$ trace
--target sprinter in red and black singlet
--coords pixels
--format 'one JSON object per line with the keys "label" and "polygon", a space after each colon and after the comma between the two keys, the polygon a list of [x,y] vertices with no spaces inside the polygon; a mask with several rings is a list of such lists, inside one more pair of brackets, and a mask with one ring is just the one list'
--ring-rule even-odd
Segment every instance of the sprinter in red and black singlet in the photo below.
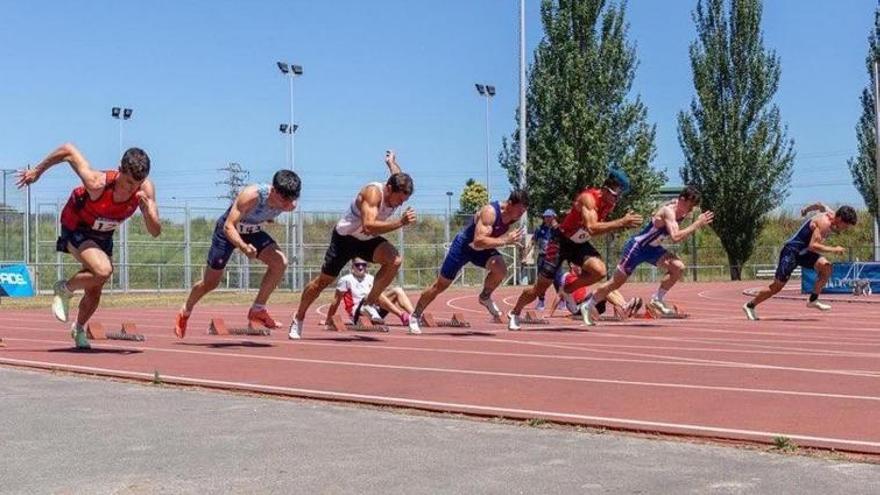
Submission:
{"label": "sprinter in red and black singlet", "polygon": [[97,308],[104,285],[112,273],[113,232],[139,208],[142,212],[148,232],[156,238],[161,231],[153,184],[147,179],[150,168],[150,159],[140,148],[131,148],[123,154],[118,170],[103,171],[95,170],[73,144],[65,144],[51,153],[34,168],[20,171],[18,179],[19,188],[35,183],[50,167],[63,162],[69,163],[82,182],[72,193],[61,214],[61,233],[56,244],[57,251],[72,254],[82,265],[82,269],[68,280],[55,283],[52,310],[57,320],[68,321],[69,301],[75,290],[83,289],[84,293],[72,331],[77,348],[89,348],[84,327]]}
{"label": "sprinter in red and black singlet", "polygon": [[620,197],[629,190],[629,177],[621,170],[613,169],[601,188],[585,188],[576,196],[571,210],[554,231],[546,249],[544,258],[538,269],[538,277],[534,285],[523,291],[513,309],[509,314],[508,330],[519,330],[519,315],[524,308],[547,290],[563,262],[568,261],[582,267],[582,274],[576,281],[563,287],[562,295],[573,305],[570,294],[578,289],[592,284],[605,277],[606,269],[599,253],[589,241],[591,236],[610,232],[640,225],[642,220],[640,215],[629,213],[617,220],[606,221],[607,216],[614,210]]}

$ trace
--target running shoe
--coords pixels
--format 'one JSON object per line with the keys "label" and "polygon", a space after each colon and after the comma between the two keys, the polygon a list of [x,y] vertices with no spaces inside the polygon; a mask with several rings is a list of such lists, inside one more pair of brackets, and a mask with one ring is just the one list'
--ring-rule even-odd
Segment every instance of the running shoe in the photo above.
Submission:
{"label": "running shoe", "polygon": [[813,301],[808,301],[806,306],[809,308],[813,308],[817,309],[821,311],[831,311],[831,305],[820,301],[818,299]]}
{"label": "running shoe", "polygon": [[674,310],[666,306],[665,302],[653,297],[649,303],[649,307],[660,313],[664,315],[670,315],[674,313]]}
{"label": "running shoe", "polygon": [[298,340],[302,338],[303,322],[298,320],[294,319],[289,327],[288,338],[291,340]]}
{"label": "running shoe", "polygon": [[74,323],[71,328],[71,336],[74,340],[76,348],[79,349],[89,349],[91,348],[85,328],[81,327]]}
{"label": "running shoe", "polygon": [[52,312],[56,319],[63,322],[67,322],[69,313],[69,304],[72,297],[73,293],[67,289],[66,282],[67,281],[61,280],[56,282],[53,289],[54,294],[52,306]]}
{"label": "running shoe", "polygon": [[251,324],[252,326],[261,325],[269,329],[281,328],[282,324],[272,318],[269,314],[267,309],[263,308],[258,310],[251,308],[248,313],[247,319]]}
{"label": "running shoe", "polygon": [[756,308],[750,307],[749,308],[748,303],[745,303],[742,308],[747,317],[748,320],[755,321],[759,320],[759,318],[756,312]]}
{"label": "running shoe", "polygon": [[183,339],[186,333],[188,320],[189,316],[183,314],[183,312],[179,312],[176,316],[175,327],[175,334],[178,338]]}
{"label": "running shoe", "polygon": [[491,298],[478,298],[479,304],[485,307],[489,312],[492,317],[497,317],[501,315],[501,313],[497,306]]}
{"label": "running shoe", "polygon": [[408,321],[407,325],[409,334],[417,335],[422,333],[420,327],[419,318],[415,317],[416,316],[411,316]]}
{"label": "running shoe", "polygon": [[508,331],[517,331],[521,330],[518,320],[520,315],[515,315],[512,313],[508,313]]}

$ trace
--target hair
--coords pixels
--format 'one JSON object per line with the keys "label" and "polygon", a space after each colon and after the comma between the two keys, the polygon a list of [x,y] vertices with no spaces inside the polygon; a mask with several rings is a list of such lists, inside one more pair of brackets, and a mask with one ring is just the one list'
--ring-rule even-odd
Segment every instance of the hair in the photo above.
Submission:
{"label": "hair", "polygon": [[512,204],[518,204],[527,207],[529,206],[529,196],[527,191],[520,189],[514,189],[510,194],[507,201]]}
{"label": "hair", "polygon": [[701,200],[701,194],[699,190],[696,186],[692,185],[688,185],[680,192],[678,197],[687,201],[689,201],[695,205],[700,204]]}
{"label": "hair", "polygon": [[844,205],[838,208],[835,213],[835,218],[839,219],[843,222],[847,224],[852,226],[856,225],[857,221],[857,213],[853,207]]}
{"label": "hair", "polygon": [[121,159],[119,169],[120,173],[129,175],[138,182],[143,181],[149,175],[150,169],[150,160],[148,155],[140,148],[133,147],[126,150]]}
{"label": "hair", "polygon": [[301,181],[299,177],[293,170],[278,170],[273,177],[273,188],[281,195],[294,200],[299,198],[301,191]]}
{"label": "hair", "polygon": [[393,174],[390,176],[386,184],[391,189],[392,193],[403,193],[410,197],[414,191],[414,183],[411,177],[407,174],[402,172]]}

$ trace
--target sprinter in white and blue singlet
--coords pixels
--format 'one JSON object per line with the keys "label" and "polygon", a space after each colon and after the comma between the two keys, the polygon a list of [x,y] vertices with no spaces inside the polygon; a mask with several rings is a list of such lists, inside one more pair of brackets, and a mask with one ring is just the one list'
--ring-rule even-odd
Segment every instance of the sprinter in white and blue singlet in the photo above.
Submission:
{"label": "sprinter in white and blue singlet", "polygon": [[674,312],[664,302],[665,295],[681,277],[685,268],[683,261],[663,246],[662,242],[667,239],[675,243],[679,243],[702,227],[712,223],[715,215],[710,211],[702,212],[695,221],[685,228],[680,228],[679,224],[700,202],[700,192],[693,186],[687,186],[682,190],[677,198],[661,206],[639,233],[630,238],[624,246],[621,259],[611,279],[598,285],[594,293],[581,308],[581,314],[586,325],[595,325],[596,321],[592,310],[598,306],[601,313],[601,306],[609,294],[623,286],[638,266],[643,263],[650,263],[666,272],[657,291],[653,295],[647,306],[666,315]]}
{"label": "sprinter in white and blue singlet", "polygon": [[517,222],[527,210],[529,201],[527,192],[522,190],[513,190],[507,200],[502,202],[495,201],[483,206],[472,218],[468,226],[458,233],[451,244],[443,263],[437,280],[421,294],[409,323],[410,333],[416,334],[421,333],[419,321],[424,311],[435,298],[452,284],[460,271],[466,264],[471,263],[487,270],[482,290],[478,298],[479,303],[486,308],[493,317],[499,317],[501,313],[491,298],[492,294],[507,274],[507,268],[502,256],[496,248],[518,244],[523,237],[524,231],[517,228],[510,230],[511,226]]}
{"label": "sprinter in white and blue singlet", "polygon": [[378,304],[379,298],[395,277],[402,263],[402,258],[398,251],[383,235],[402,228],[417,221],[415,211],[409,206],[399,217],[393,218],[397,211],[414,192],[413,179],[403,171],[397,162],[394,151],[386,151],[385,162],[391,174],[385,182],[371,182],[361,188],[333,229],[320,274],[306,285],[288,332],[289,339],[298,341],[302,336],[304,320],[308,309],[326,287],[334,282],[342,270],[352,259],[357,258],[380,265],[371,290],[354,311],[355,320],[363,313],[376,323],[383,321]]}
{"label": "sprinter in white and blue singlet", "polygon": [[857,212],[850,206],[841,206],[835,212],[821,202],[804,207],[801,211],[802,217],[814,211],[820,212],[805,220],[794,236],[786,242],[781,251],[774,280],[768,288],[762,290],[750,301],[742,307],[749,320],[758,320],[756,306],[781,291],[797,266],[816,269],[817,278],[807,303],[807,307],[829,312],[832,306],[818,300],[819,295],[832,273],[832,264],[822,253],[845,254],[845,248],[838,246],[829,246],[824,243],[828,234],[844,231],[857,224]]}
{"label": "sprinter in white and blue singlet", "polygon": [[266,305],[270,296],[280,282],[287,267],[288,260],[274,240],[264,229],[264,224],[271,222],[282,213],[294,210],[301,192],[301,181],[297,174],[290,170],[280,170],[274,174],[272,185],[264,184],[249,185],[242,190],[227,210],[216,222],[203,279],[193,286],[185,303],[177,315],[175,323],[175,333],[178,338],[184,338],[190,314],[199,300],[218,286],[221,280],[226,266],[234,250],[238,249],[250,259],[256,258],[266,264],[267,270],[261,282],[261,286],[247,317],[251,326],[260,325],[270,329],[282,326],[269,315]]}

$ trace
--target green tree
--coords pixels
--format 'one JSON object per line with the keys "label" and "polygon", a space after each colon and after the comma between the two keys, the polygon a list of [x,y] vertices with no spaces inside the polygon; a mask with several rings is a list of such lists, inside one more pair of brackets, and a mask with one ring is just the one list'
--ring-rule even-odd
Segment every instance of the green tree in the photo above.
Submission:
{"label": "green tree", "polygon": [[856,131],[858,142],[858,152],[857,156],[849,160],[848,164],[855,186],[860,193],[871,214],[876,218],[880,215],[878,211],[876,181],[876,131],[874,87],[875,83],[873,65],[876,60],[880,60],[880,45],[878,41],[880,37],[880,6],[875,12],[874,26],[868,40],[869,47],[866,62],[869,78],[869,85],[863,89],[861,97],[862,114],[856,127]]}
{"label": "green tree", "polygon": [[[685,160],[681,175],[683,182],[696,185],[703,193],[702,207],[715,212],[714,230],[719,237],[728,259],[731,279],[740,280],[742,265],[752,254],[769,212],[781,205],[788,192],[794,156],[793,141],[786,137],[787,128],[782,125],[778,108],[770,102],[777,89],[780,75],[780,64],[775,52],[764,49],[761,29],[762,5],[760,0],[699,0],[693,15],[698,37],[690,46],[690,56],[696,95],[687,111],[679,112],[678,133]],[[725,6],[729,1],[729,10],[725,13]]]}
{"label": "green tree", "polygon": [[[634,207],[642,209],[665,181],[665,175],[652,169],[650,164],[655,155],[655,127],[647,122],[647,110],[639,97],[630,94],[638,62],[634,44],[627,40],[628,25],[625,20],[625,5],[603,0],[543,0],[541,8],[544,37],[537,48],[529,73],[527,96],[527,177],[531,215],[538,216],[545,208],[568,209],[577,191],[587,186],[601,184],[611,167],[623,168],[632,180],[632,191],[618,209]],[[508,173],[511,184],[519,185],[519,134],[514,132],[510,140],[505,138],[499,160]]]}
{"label": "green tree", "polygon": [[458,214],[473,214],[489,202],[489,196],[488,191],[484,185],[471,178],[468,179],[460,196],[460,206]]}

